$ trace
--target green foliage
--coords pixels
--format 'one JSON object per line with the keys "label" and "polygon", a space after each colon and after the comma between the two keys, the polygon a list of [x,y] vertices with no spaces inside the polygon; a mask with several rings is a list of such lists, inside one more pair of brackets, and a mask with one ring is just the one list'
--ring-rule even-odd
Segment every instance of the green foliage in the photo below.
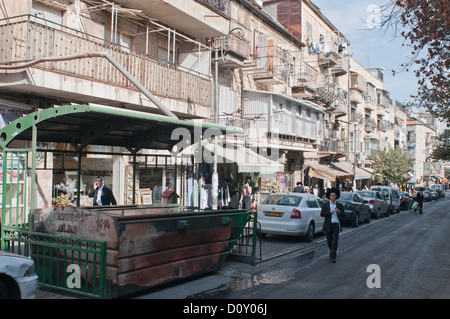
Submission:
{"label": "green foliage", "polygon": [[410,171],[413,165],[414,161],[413,159],[408,157],[407,154],[400,149],[392,149],[389,145],[389,148],[384,150],[378,150],[375,156],[367,156],[373,163],[373,170],[376,177],[377,182],[381,184],[385,184],[396,183],[400,184],[404,182],[404,177],[407,172]]}
{"label": "green foliage", "polygon": [[446,129],[439,137],[438,139],[439,141],[439,145],[433,150],[432,157],[437,160],[439,160],[450,161],[450,130]]}

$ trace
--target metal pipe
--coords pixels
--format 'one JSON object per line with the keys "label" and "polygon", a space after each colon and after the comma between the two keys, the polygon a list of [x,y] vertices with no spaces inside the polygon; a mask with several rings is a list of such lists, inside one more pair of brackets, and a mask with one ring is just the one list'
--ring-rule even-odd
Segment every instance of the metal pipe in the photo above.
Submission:
{"label": "metal pipe", "polygon": [[10,70],[27,68],[39,63],[49,62],[64,61],[86,58],[101,57],[106,59],[123,75],[152,102],[166,115],[172,118],[178,119],[178,117],[173,113],[158,99],[152,94],[124,68],[108,53],[104,52],[89,52],[85,53],[56,57],[39,58],[28,62],[16,65],[0,65],[0,70]]}

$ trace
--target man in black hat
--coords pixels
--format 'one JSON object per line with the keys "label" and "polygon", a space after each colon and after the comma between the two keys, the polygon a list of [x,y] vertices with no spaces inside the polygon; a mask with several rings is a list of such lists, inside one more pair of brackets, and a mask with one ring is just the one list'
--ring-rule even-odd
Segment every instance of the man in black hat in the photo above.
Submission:
{"label": "man in black hat", "polygon": [[337,262],[336,261],[337,248],[338,246],[339,232],[342,231],[342,220],[344,216],[344,209],[343,205],[335,201],[340,197],[340,191],[336,188],[333,187],[326,193],[326,197],[330,200],[322,206],[320,217],[324,217],[323,231],[325,232],[327,239],[327,243],[330,250],[330,258],[333,263]]}

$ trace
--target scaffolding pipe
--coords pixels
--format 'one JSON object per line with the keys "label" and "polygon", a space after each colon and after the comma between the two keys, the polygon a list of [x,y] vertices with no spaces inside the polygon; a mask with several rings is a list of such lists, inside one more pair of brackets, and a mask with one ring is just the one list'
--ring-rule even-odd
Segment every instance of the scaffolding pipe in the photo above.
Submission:
{"label": "scaffolding pipe", "polygon": [[136,87],[140,91],[152,102],[166,115],[172,118],[178,119],[178,117],[173,113],[158,99],[139,82],[108,53],[104,52],[88,52],[86,53],[55,57],[40,58],[27,62],[15,65],[0,65],[0,70],[8,70],[21,69],[33,66],[33,65],[46,62],[53,62],[73,60],[87,58],[101,57],[106,59]]}

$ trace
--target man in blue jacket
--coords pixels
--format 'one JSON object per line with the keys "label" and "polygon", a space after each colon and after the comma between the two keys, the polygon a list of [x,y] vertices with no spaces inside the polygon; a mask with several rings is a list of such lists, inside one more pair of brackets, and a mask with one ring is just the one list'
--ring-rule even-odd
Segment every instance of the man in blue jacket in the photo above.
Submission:
{"label": "man in blue jacket", "polygon": [[328,191],[326,195],[330,202],[323,204],[321,211],[320,216],[324,218],[323,231],[325,232],[327,239],[327,243],[330,250],[330,259],[334,264],[336,261],[339,236],[339,232],[342,231],[342,220],[344,216],[344,206],[336,201],[340,196],[340,191],[336,188],[333,187]]}

